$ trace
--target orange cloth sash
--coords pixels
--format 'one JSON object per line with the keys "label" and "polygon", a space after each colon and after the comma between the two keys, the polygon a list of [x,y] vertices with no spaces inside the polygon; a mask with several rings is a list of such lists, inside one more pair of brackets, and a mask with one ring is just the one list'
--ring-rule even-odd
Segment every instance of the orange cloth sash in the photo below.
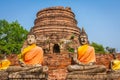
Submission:
{"label": "orange cloth sash", "polygon": [[24,62],[29,65],[30,64],[31,65],[38,64],[42,64],[43,60],[43,52],[42,48],[41,48],[37,46],[36,47],[25,53],[24,58]]}
{"label": "orange cloth sash", "polygon": [[33,44],[23,49],[23,52],[22,50],[21,54],[18,55],[18,58],[21,60],[19,61],[23,61],[23,57],[25,53],[29,51],[33,48],[36,47],[36,44]]}
{"label": "orange cloth sash", "polygon": [[94,49],[93,47],[86,45],[82,45],[84,46],[80,46],[78,49],[78,59],[81,63],[86,64],[90,63],[91,62],[95,62],[96,61]]}
{"label": "orange cloth sash", "polygon": [[[29,46],[23,50],[20,56],[22,57],[19,59],[22,59],[24,63],[29,65],[42,64],[43,60],[43,52],[42,48],[37,46],[34,44],[30,46]],[[18,57],[19,57],[19,56],[18,55]]]}

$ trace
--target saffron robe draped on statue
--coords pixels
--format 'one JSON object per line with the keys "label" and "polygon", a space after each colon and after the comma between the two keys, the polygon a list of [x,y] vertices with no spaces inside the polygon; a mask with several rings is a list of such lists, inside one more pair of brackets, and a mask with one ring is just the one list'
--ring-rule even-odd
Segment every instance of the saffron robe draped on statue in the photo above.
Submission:
{"label": "saffron robe draped on statue", "polygon": [[25,64],[29,65],[42,64],[43,60],[43,52],[42,48],[35,45],[35,44],[31,44],[33,45],[29,46],[23,50],[20,56],[21,56],[21,58]]}
{"label": "saffron robe draped on statue", "polygon": [[3,59],[5,60],[0,61],[0,70],[4,70],[8,68],[9,67],[11,63],[8,59]]}
{"label": "saffron robe draped on statue", "polygon": [[86,45],[82,45],[84,46],[80,46],[78,49],[78,59],[81,63],[85,64],[89,64],[91,62],[96,62],[95,53],[94,48],[92,46]]}
{"label": "saffron robe draped on statue", "polygon": [[112,64],[113,62],[112,69],[113,70],[120,70],[120,60],[116,59],[117,60],[113,60],[113,61]]}

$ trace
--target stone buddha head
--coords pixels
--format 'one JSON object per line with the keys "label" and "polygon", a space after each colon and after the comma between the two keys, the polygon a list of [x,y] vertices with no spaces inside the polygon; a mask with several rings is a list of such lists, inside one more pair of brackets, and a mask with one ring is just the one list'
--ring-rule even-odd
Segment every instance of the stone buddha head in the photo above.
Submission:
{"label": "stone buddha head", "polygon": [[81,45],[89,44],[88,37],[83,27],[82,30],[79,36],[79,41]]}
{"label": "stone buddha head", "polygon": [[28,33],[27,40],[28,45],[36,44],[36,36],[35,35],[30,33],[29,35]]}

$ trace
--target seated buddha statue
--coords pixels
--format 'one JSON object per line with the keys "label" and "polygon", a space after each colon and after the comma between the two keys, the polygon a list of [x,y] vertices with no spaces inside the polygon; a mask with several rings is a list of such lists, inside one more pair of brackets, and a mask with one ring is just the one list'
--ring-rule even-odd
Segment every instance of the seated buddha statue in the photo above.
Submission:
{"label": "seated buddha statue", "polygon": [[119,70],[120,72],[120,60],[117,59],[116,54],[112,54],[113,58],[113,60],[111,60],[110,65],[110,69],[114,71],[118,71]]}
{"label": "seated buddha statue", "polygon": [[4,69],[5,67],[5,72],[9,74],[6,75],[8,76],[6,77],[11,79],[17,78],[15,79],[20,78],[20,79],[29,78],[27,77],[34,79],[32,78],[37,78],[39,79],[44,78],[48,78],[46,77],[47,75],[48,67],[46,66],[42,66],[43,60],[43,52],[42,48],[36,45],[36,36],[33,34],[28,34],[27,39],[27,45],[29,46],[27,46],[21,50],[21,52],[18,56],[19,61],[20,65],[21,66],[9,66],[10,63],[6,60],[3,60],[5,61],[1,63],[3,63],[1,68],[1,64],[0,66],[0,69]]}
{"label": "seated buddha statue", "polygon": [[22,49],[21,52],[18,56],[20,66],[12,66],[7,69],[7,72],[12,73],[8,76],[11,78],[15,78],[18,77],[23,78],[22,74],[23,75],[27,75],[25,76],[24,77],[24,78],[28,76],[31,77],[32,74],[32,77],[36,76],[37,78],[37,75],[33,73],[36,73],[40,75],[44,72],[47,72],[48,71],[48,67],[46,66],[42,66],[43,60],[43,52],[42,48],[36,45],[36,36],[34,34],[30,33],[27,35],[27,41],[26,39],[27,43],[27,46]]}
{"label": "seated buddha statue", "polygon": [[88,70],[90,72],[102,72],[106,71],[106,70],[105,66],[99,65],[95,65],[96,59],[94,47],[90,46],[89,44],[88,37],[83,27],[82,30],[82,31],[79,36],[79,41],[81,45],[78,47],[77,51],[78,52],[74,54],[73,60],[75,64],[76,65],[69,65],[68,67],[68,71],[78,71],[81,70],[79,71]]}
{"label": "seated buddha statue", "polygon": [[22,49],[21,54],[18,55],[19,61],[20,59],[20,65],[22,66],[26,66],[24,65],[29,66],[31,65],[31,66],[35,65],[39,66],[37,65],[41,66],[43,62],[43,52],[42,48],[36,45],[36,39],[35,35],[31,34],[30,33],[27,37],[27,42],[28,46],[26,48]]}

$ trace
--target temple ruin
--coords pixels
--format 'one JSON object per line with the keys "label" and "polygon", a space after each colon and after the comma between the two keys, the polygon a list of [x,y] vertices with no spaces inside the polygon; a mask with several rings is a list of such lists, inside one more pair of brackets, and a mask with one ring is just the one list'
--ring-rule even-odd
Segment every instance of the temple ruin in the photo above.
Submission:
{"label": "temple ruin", "polygon": [[[37,13],[36,18],[34,22],[34,26],[31,28],[30,33],[34,33],[36,35],[37,39],[37,45],[43,48],[44,52],[44,59],[43,66],[47,66],[49,68],[48,71],[44,72],[33,71],[34,68],[30,69],[28,73],[28,69],[20,68],[24,71],[19,72],[21,73],[19,75],[17,71],[21,71],[15,67],[19,67],[18,64],[17,55],[10,54],[12,55],[7,58],[11,60],[11,63],[13,67],[13,69],[1,70],[0,73],[0,80],[120,80],[120,72],[118,71],[111,71],[99,73],[93,73],[91,69],[87,71],[91,72],[89,73],[85,73],[87,72],[83,70],[79,72],[69,72],[67,69],[68,65],[71,65],[72,63],[71,51],[73,55],[75,53],[75,49],[80,45],[78,39],[79,34],[80,36],[81,31],[79,27],[77,26],[77,22],[75,18],[75,16],[70,7],[66,7],[66,8],[60,6],[56,7],[51,7],[41,10]],[[107,68],[109,68],[109,63],[113,58],[114,57],[110,55],[112,54],[96,54],[96,60],[98,65],[107,65]],[[27,47],[27,45],[26,41],[23,45],[23,49],[26,45]],[[120,54],[116,54],[119,55],[119,60],[120,58]],[[43,67],[42,70],[44,70]]]}
{"label": "temple ruin", "polygon": [[[34,33],[36,35],[37,39],[37,45],[42,47],[44,51],[44,53],[60,53],[62,51],[67,50],[71,48],[75,48],[79,45],[78,38],[78,37],[80,33],[80,29],[77,25],[77,19],[76,21],[75,16],[70,7],[64,7],[66,8],[59,6],[55,7],[52,7],[46,8],[42,10],[41,10],[36,14],[36,18],[34,22],[34,26],[31,29],[30,33]],[[69,43],[70,45],[67,44]]]}

